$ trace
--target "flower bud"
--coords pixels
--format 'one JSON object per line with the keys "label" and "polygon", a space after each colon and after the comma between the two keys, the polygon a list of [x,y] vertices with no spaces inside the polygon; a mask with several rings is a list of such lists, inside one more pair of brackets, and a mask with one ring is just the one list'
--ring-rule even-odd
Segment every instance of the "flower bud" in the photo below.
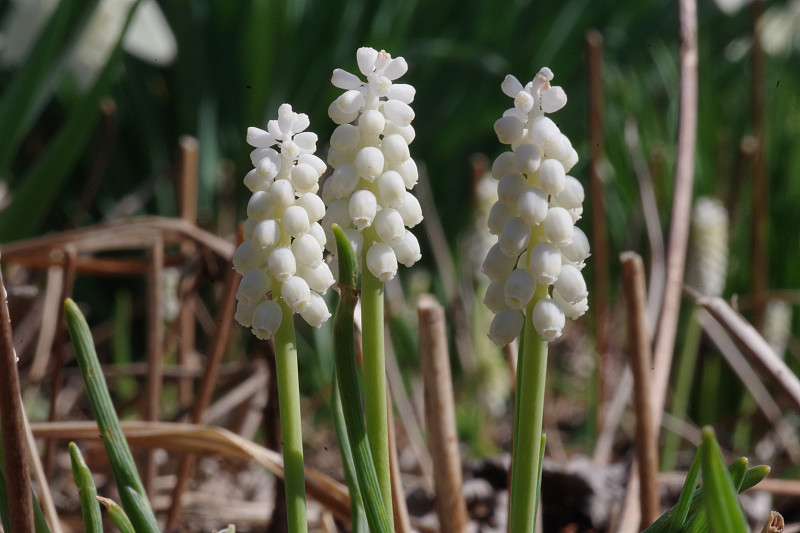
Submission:
{"label": "flower bud", "polygon": [[574,303],[570,303],[565,300],[558,291],[558,290],[553,289],[553,299],[554,301],[564,313],[566,317],[574,320],[584,315],[588,309],[588,298],[584,298]]}
{"label": "flower bud", "polygon": [[253,305],[240,299],[237,303],[236,309],[234,317],[237,322],[244,327],[251,327],[254,313],[258,304]]}
{"label": "flower bud", "polygon": [[539,171],[542,158],[541,150],[535,145],[531,143],[525,143],[516,148],[513,152],[515,166],[519,171],[529,175]]}
{"label": "flower bud", "polygon": [[237,301],[242,301],[253,306],[257,305],[260,301],[264,299],[271,286],[271,280],[268,274],[259,269],[254,269],[248,271],[241,279],[237,290],[236,297]]}
{"label": "flower bud", "polygon": [[258,148],[267,148],[272,146],[277,142],[270,134],[263,130],[255,127],[247,127],[246,142],[251,146]]}
{"label": "flower bud", "polygon": [[254,246],[262,250],[267,251],[276,246],[280,240],[281,232],[279,224],[273,219],[259,221],[253,228],[252,234],[251,238]]}
{"label": "flower bud", "polygon": [[492,206],[489,212],[487,223],[490,233],[494,235],[499,235],[501,232],[506,222],[516,214],[513,209],[507,205],[497,200]]}
{"label": "flower bud", "polygon": [[346,198],[356,190],[360,179],[356,170],[355,166],[345,163],[341,163],[325,181],[323,188],[323,199],[330,203],[337,199]]}
{"label": "flower bud", "polygon": [[412,189],[418,181],[418,177],[419,175],[417,166],[414,160],[410,157],[403,162],[395,167],[395,170],[402,176],[406,189]]}
{"label": "flower bud", "polygon": [[384,115],[387,119],[400,126],[408,126],[415,117],[413,109],[407,104],[398,100],[387,100],[383,105],[383,111]]}
{"label": "flower bud", "polygon": [[281,282],[284,282],[295,274],[296,270],[296,261],[294,255],[289,247],[283,246],[275,248],[269,255],[267,261],[269,273]]}
{"label": "flower bud", "polygon": [[533,324],[537,332],[544,340],[551,341],[560,337],[565,323],[565,314],[557,304],[550,299],[544,299],[537,302],[534,308],[532,315]]}
{"label": "flower bud", "polygon": [[298,159],[298,164],[306,164],[310,166],[316,170],[319,177],[327,170],[327,165],[323,160],[316,156],[312,154],[301,154]]}
{"label": "flower bud", "polygon": [[530,238],[530,228],[524,221],[517,217],[511,217],[504,225],[498,240],[501,249],[505,254],[516,258],[526,247]]}
{"label": "flower bud", "polygon": [[251,241],[244,241],[236,249],[232,258],[233,267],[239,274],[244,275],[247,271],[260,268],[263,262],[263,259],[258,251]]}
{"label": "flower bud", "polygon": [[383,172],[384,162],[384,157],[383,153],[378,147],[368,146],[361,149],[356,156],[355,165],[358,175],[370,182],[371,182]]}
{"label": "flower bud", "polygon": [[497,157],[493,163],[491,172],[493,177],[498,180],[502,178],[505,174],[517,172],[517,169],[515,159],[514,152],[503,152]]}
{"label": "flower bud", "polygon": [[512,207],[516,207],[518,202],[519,195],[526,186],[526,181],[523,175],[518,173],[505,174],[498,182],[498,197],[500,201]]}
{"label": "flower bud", "polygon": [[560,207],[551,207],[548,211],[547,215],[543,223],[545,234],[550,242],[560,247],[568,246],[572,241],[574,232],[574,227],[572,218],[566,210]]}
{"label": "flower bud", "polygon": [[324,249],[327,239],[324,228],[322,226],[319,222],[314,222],[310,227],[309,234],[313,236]]}
{"label": "flower bud", "polygon": [[358,126],[362,133],[376,137],[384,132],[385,124],[385,118],[383,114],[376,110],[367,110],[360,117]]}
{"label": "flower bud", "polygon": [[[513,270],[516,259],[515,257],[510,257],[502,252],[499,244],[496,244],[489,250],[480,270],[489,277],[492,281],[504,278]],[[559,269],[560,267],[560,258],[559,260]]]}
{"label": "flower bud", "polygon": [[291,171],[291,182],[296,192],[307,193],[315,191],[318,186],[318,182],[320,175],[315,168],[308,164],[301,163],[293,167]]}
{"label": "flower bud", "polygon": [[552,159],[546,159],[541,164],[539,171],[539,179],[540,187],[544,193],[551,195],[555,195],[561,192],[565,185],[566,178],[563,166],[558,160]]}
{"label": "flower bud", "polygon": [[504,300],[506,305],[513,309],[521,310],[526,306],[533,296],[536,288],[536,282],[534,277],[530,271],[526,269],[518,269],[512,271],[509,275],[505,283],[504,292]]}
{"label": "flower bud", "polygon": [[518,118],[511,116],[506,116],[497,120],[494,125],[494,129],[500,142],[504,144],[511,144],[517,141],[521,137],[523,129],[523,125]]}
{"label": "flower bud", "polygon": [[585,260],[590,256],[590,247],[588,239],[583,231],[579,227],[574,227],[573,234],[573,239],[570,244],[561,248],[564,258],[579,269],[583,268]]}
{"label": "flower bud", "polygon": [[551,146],[560,141],[560,131],[554,122],[547,117],[541,116],[534,119],[530,126],[530,133],[534,143],[540,147],[546,154]]}
{"label": "flower bud", "polygon": [[354,226],[359,230],[371,225],[376,214],[377,210],[377,201],[374,194],[367,190],[358,190],[351,195],[349,203],[349,213]]}
{"label": "flower bud", "polygon": [[567,99],[565,92],[560,86],[551,86],[550,88],[542,92],[541,101],[542,110],[546,113],[552,113],[559,110],[566,105]]}
{"label": "flower bud", "polygon": [[269,192],[271,203],[278,209],[284,209],[290,206],[294,203],[295,197],[294,188],[289,180],[279,179],[274,182]]}
{"label": "flower bud", "polygon": [[524,324],[524,318],[521,312],[508,308],[504,308],[496,314],[490,327],[489,336],[490,340],[496,345],[502,347],[512,342],[520,333]]}
{"label": "flower bud", "polygon": [[408,144],[402,136],[398,134],[392,134],[383,138],[382,145],[383,154],[388,162],[392,164],[398,164],[408,159],[410,155]]}
{"label": "flower bud", "polygon": [[332,316],[328,309],[327,305],[322,297],[314,291],[310,295],[310,303],[304,310],[300,312],[301,316],[310,326],[318,328]]}
{"label": "flower bud", "polygon": [[526,188],[519,194],[517,205],[517,209],[520,218],[530,226],[535,226],[541,223],[546,218],[548,210],[548,203],[547,196],[544,192],[537,188]]}
{"label": "flower bud", "polygon": [[274,203],[270,193],[266,191],[259,190],[254,192],[249,201],[247,207],[247,215],[248,217],[258,221],[267,219],[271,217],[274,211]]}
{"label": "flower bud", "polygon": [[400,174],[394,171],[387,171],[380,175],[377,180],[378,191],[380,195],[382,206],[396,208],[404,201],[406,193],[405,184]]}
{"label": "flower bud", "polygon": [[325,205],[322,199],[318,195],[311,193],[305,193],[296,200],[295,204],[301,207],[306,211],[308,218],[311,223],[321,220],[325,213]]}
{"label": "flower bud", "polygon": [[395,208],[401,216],[405,225],[409,228],[412,228],[418,225],[423,219],[422,209],[419,202],[415,196],[406,190],[402,203],[398,204]]}
{"label": "flower bud", "polygon": [[282,218],[283,226],[290,235],[295,238],[307,233],[310,228],[310,221],[307,213],[303,207],[296,205],[292,205],[285,210]]}
{"label": "flower bud", "polygon": [[[314,268],[301,264],[297,265],[297,275],[303,278],[308,284],[311,290],[323,295],[331,285],[335,282],[334,277],[328,264],[323,261]],[[336,264],[335,261],[331,264]]]}
{"label": "flower bud", "polygon": [[351,124],[340,124],[333,132],[330,139],[330,146],[336,149],[338,152],[343,153],[348,152],[357,148],[360,141],[360,135],[359,128]]}
{"label": "flower bud", "polygon": [[252,332],[259,340],[266,340],[273,336],[280,326],[282,319],[282,312],[278,303],[272,300],[266,300],[258,305],[255,310],[252,317]]}
{"label": "flower bud", "polygon": [[406,230],[403,238],[398,244],[392,245],[397,261],[407,267],[411,266],[421,259],[420,245],[416,237],[410,231]]}
{"label": "flower bud", "polygon": [[585,281],[580,271],[575,267],[568,264],[563,264],[559,276],[555,283],[554,288],[559,292],[566,302],[573,304],[587,297],[588,293]]}
{"label": "flower bud", "polygon": [[392,279],[396,275],[398,266],[395,253],[388,244],[378,242],[371,245],[366,256],[367,263],[367,267],[372,274],[382,282],[386,282]]}
{"label": "flower bud", "polygon": [[313,268],[319,265],[323,259],[323,252],[322,247],[314,236],[309,233],[306,233],[294,239],[291,245],[291,250],[295,257],[296,262]]}
{"label": "flower bud", "polygon": [[294,313],[299,313],[308,308],[311,304],[311,292],[309,286],[305,280],[298,276],[292,276],[282,283],[281,290],[281,295]]}
{"label": "flower bud", "polygon": [[399,244],[403,239],[405,235],[405,227],[402,216],[396,210],[389,208],[384,208],[376,214],[374,221],[374,226],[381,240],[391,245]]}
{"label": "flower bud", "polygon": [[505,298],[505,286],[506,282],[505,279],[501,279],[493,281],[487,286],[484,297],[483,302],[490,311],[496,314],[506,307]]}

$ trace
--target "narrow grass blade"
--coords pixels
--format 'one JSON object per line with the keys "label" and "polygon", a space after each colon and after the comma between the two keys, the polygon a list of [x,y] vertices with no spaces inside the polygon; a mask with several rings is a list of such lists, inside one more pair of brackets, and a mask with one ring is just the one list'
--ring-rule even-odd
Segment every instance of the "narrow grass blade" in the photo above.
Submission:
{"label": "narrow grass blade", "polygon": [[335,376],[332,382],[332,403],[337,439],[341,451],[344,473],[350,496],[351,527],[352,533],[369,533],[365,515],[358,485],[356,469],[352,451],[347,435],[346,425],[342,408],[338,384],[338,381]]}
{"label": "narrow grass blade", "polygon": [[361,396],[358,383],[355,355],[353,315],[358,298],[358,272],[356,260],[352,247],[344,232],[335,224],[333,229],[336,240],[339,265],[339,280],[340,298],[334,322],[334,347],[335,367],[348,437],[354,458],[359,488],[371,533],[387,533],[392,531],[392,526],[383,504],[383,500],[369,446],[363,414],[361,410]]}
{"label": "narrow grass blade", "polygon": [[146,533],[159,531],[154,514],[147,501],[145,491],[136,468],[133,458],[123,433],[102,372],[88,324],[74,301],[68,298],[65,302],[65,316],[68,328],[75,350],[76,358],[86,386],[88,395],[111,465],[116,485],[119,491],[123,506],[137,532]]}
{"label": "narrow grass blade", "polygon": [[112,521],[117,529],[122,533],[136,533],[130,520],[121,507],[114,501],[105,497],[97,496],[97,501],[104,505]]}
{"label": "narrow grass blade", "polygon": [[5,176],[24,136],[37,111],[51,87],[51,78],[66,51],[70,49],[69,42],[81,32],[99,0],[73,0],[68,2],[59,2],[40,35],[29,56],[19,71],[11,78],[0,102],[0,123],[3,127],[0,131],[0,176]]}
{"label": "narrow grass blade", "polygon": [[692,501],[700,474],[701,460],[701,450],[704,445],[701,443],[700,448],[695,455],[682,488],[678,502],[675,507],[670,526],[670,531],[680,531],[687,519]]}
{"label": "narrow grass blade", "polygon": [[90,471],[79,449],[75,443],[69,442],[69,451],[72,465],[73,477],[78,488],[85,533],[103,533],[102,522],[99,504],[97,500],[97,491]]}
{"label": "narrow grass blade", "polygon": [[737,497],[737,489],[741,484],[746,467],[742,470],[737,484],[732,480],[732,476],[726,471],[718,445],[712,429],[706,426],[702,432],[702,439],[701,456],[704,486],[706,490],[706,499],[707,511],[711,530],[715,533],[747,533],[749,529],[742,509]]}
{"label": "narrow grass blade", "polygon": [[14,192],[12,203],[0,213],[0,242],[6,242],[26,237],[32,233],[47,213],[51,210],[53,202],[57,199],[69,174],[78,158],[82,154],[100,112],[100,101],[107,93],[118,71],[123,51],[122,40],[138,3],[137,1],[131,9],[118,42],[107,63],[98,74],[93,86],[77,103],[45,152],[30,170],[19,182],[19,186]]}

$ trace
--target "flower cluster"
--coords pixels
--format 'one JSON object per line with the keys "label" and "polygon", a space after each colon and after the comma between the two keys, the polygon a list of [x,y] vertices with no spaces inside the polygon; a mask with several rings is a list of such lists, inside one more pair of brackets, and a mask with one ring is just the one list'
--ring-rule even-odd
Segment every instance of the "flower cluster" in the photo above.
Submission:
{"label": "flower cluster", "polygon": [[323,259],[326,236],[319,221],[325,216],[325,205],[317,193],[319,179],[326,169],[326,164],[315,155],[317,134],[303,131],[310,125],[307,115],[293,112],[290,104],[282,104],[278,112],[278,120],[269,120],[267,131],[252,127],[247,130],[247,143],[256,148],[250,153],[254,168],[244,177],[244,183],[253,194],[247,206],[247,219],[244,225],[244,241],[237,249],[233,258],[234,268],[243,276],[236,295],[238,303],[235,318],[242,326],[251,327],[256,338],[265,339],[275,334],[282,321],[282,313],[277,299],[281,298],[294,313],[299,313],[308,324],[318,327],[331,316],[322,295],[334,282],[331,271]]}
{"label": "flower cluster", "polygon": [[[332,85],[345,90],[329,107],[329,116],[338,125],[331,136],[328,163],[335,169],[323,186],[322,197],[328,208],[323,223],[327,233],[335,222],[343,228],[354,246],[358,258],[366,257],[366,268],[383,283],[396,276],[398,262],[410,267],[421,258],[419,243],[409,229],[423,220],[420,204],[410,192],[418,180],[417,167],[409,152],[409,144],[414,140],[415,132],[411,124],[415,114],[409,105],[415,96],[415,89],[410,85],[393,82],[407,71],[407,64],[402,57],[393,58],[388,53],[364,47],[357,50],[357,61],[360,72],[366,77],[366,83],[354,74],[336,68],[332,76]],[[330,233],[327,241],[334,242]]]}
{"label": "flower cluster", "polygon": [[512,151],[502,153],[492,164],[492,174],[498,181],[498,200],[490,210],[488,228],[498,239],[485,258],[482,269],[491,281],[485,293],[484,303],[495,315],[489,335],[494,343],[503,347],[519,335],[526,319],[531,320],[538,334],[549,342],[559,337],[567,317],[574,319],[583,315],[588,308],[586,285],[581,272],[590,251],[587,236],[573,224],[581,217],[584,191],[579,180],[567,174],[579,158],[568,139],[546,114],[557,111],[566,104],[566,96],[561,87],[549,85],[553,75],[549,68],[542,68],[532,81],[524,86],[513,76],[507,76],[502,84],[502,91],[515,102],[494,125],[500,143],[511,145]]}

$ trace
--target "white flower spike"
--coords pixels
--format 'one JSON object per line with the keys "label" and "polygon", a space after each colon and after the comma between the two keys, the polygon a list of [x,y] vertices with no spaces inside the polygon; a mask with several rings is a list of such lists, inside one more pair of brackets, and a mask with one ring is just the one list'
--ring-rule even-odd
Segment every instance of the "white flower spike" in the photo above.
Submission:
{"label": "white flower spike", "polygon": [[245,185],[253,192],[247,208],[248,218],[245,224],[245,240],[236,250],[233,260],[234,268],[243,275],[236,296],[238,302],[235,318],[242,326],[252,328],[253,334],[260,339],[266,339],[274,335],[282,321],[279,299],[312,326],[319,327],[331,316],[321,295],[334,283],[330,269],[323,260],[324,232],[318,222],[325,216],[325,205],[317,195],[319,179],[328,166],[315,155],[317,135],[304,130],[309,126],[308,116],[294,112],[289,104],[282,104],[278,111],[278,119],[268,121],[266,130],[252,127],[247,130],[247,142],[255,148],[250,154],[254,168],[244,178]]}
{"label": "white flower spike", "polygon": [[322,198],[329,209],[321,223],[325,230],[330,251],[335,254],[330,227],[335,222],[349,234],[354,231],[363,234],[361,250],[356,250],[358,256],[367,258],[362,263],[375,277],[385,282],[396,276],[398,262],[410,267],[421,258],[418,240],[407,229],[415,226],[423,219],[419,203],[409,191],[418,181],[418,169],[409,152],[409,145],[416,135],[411,125],[414,115],[411,105],[416,91],[411,85],[395,83],[409,68],[402,57],[394,58],[387,52],[365,47],[357,51],[358,70],[366,79],[340,69],[334,70],[331,81],[333,85],[345,91],[329,106],[329,116],[338,126],[332,133],[327,161],[335,170],[323,185]]}
{"label": "white flower spike", "polygon": [[588,292],[581,271],[589,254],[589,244],[585,234],[573,225],[581,218],[584,190],[579,180],[567,174],[578,160],[577,153],[555,123],[544,115],[561,109],[567,102],[566,94],[561,87],[552,86],[553,73],[546,66],[525,86],[515,76],[508,75],[500,86],[514,103],[493,126],[501,143],[511,145],[511,151],[500,154],[492,166],[492,175],[497,181],[498,200],[487,215],[489,232],[497,237],[497,243],[487,253],[482,269],[491,281],[483,301],[496,316],[490,328],[489,339],[501,346],[507,344],[519,335],[526,320],[530,320],[541,338],[550,341],[560,338],[566,318],[576,319],[588,310]]}

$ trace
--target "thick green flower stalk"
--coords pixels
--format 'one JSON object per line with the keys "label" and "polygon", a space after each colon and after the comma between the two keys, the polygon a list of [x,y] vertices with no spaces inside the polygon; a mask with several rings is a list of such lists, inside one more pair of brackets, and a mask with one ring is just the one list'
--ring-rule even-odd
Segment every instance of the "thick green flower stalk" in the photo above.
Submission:
{"label": "thick green flower stalk", "polygon": [[410,191],[418,180],[417,166],[410,156],[409,145],[416,135],[411,123],[415,114],[410,106],[416,91],[411,85],[395,83],[409,68],[402,57],[394,58],[387,52],[364,47],[357,50],[357,64],[366,81],[356,75],[337,68],[332,75],[332,84],[345,91],[329,106],[329,116],[338,126],[331,135],[328,163],[335,169],[323,186],[322,197],[328,207],[323,223],[331,253],[336,254],[331,229],[334,223],[342,228],[355,249],[362,270],[361,307],[364,365],[365,412],[368,437],[384,503],[390,516],[392,507],[389,463],[384,346],[383,284],[396,276],[399,262],[409,267],[421,258],[419,242],[409,230],[423,220],[420,204]]}
{"label": "thick green flower stalk", "polygon": [[236,320],[260,339],[274,338],[275,348],[289,528],[290,533],[307,532],[302,439],[296,343],[293,316],[296,312],[310,325],[320,327],[331,315],[321,295],[334,283],[333,275],[323,259],[325,234],[319,222],[325,214],[325,206],[317,194],[319,178],[326,169],[325,163],[313,154],[316,148],[317,134],[303,131],[310,125],[307,115],[293,112],[290,105],[284,104],[279,107],[279,119],[269,121],[267,131],[249,127],[247,134],[247,142],[256,149],[250,154],[254,168],[244,177],[244,183],[253,193],[247,208],[248,217],[244,226],[244,241],[235,252],[233,259],[234,268],[243,276],[237,292]]}
{"label": "thick green flower stalk", "polygon": [[547,343],[560,337],[567,317],[573,319],[582,316],[588,308],[588,294],[581,270],[589,254],[589,243],[584,233],[573,225],[581,217],[584,191],[579,181],[566,173],[577,163],[578,157],[569,140],[546,114],[557,111],[566,104],[566,95],[560,87],[550,85],[553,75],[549,68],[543,68],[525,87],[512,75],[507,76],[500,87],[515,103],[495,124],[495,130],[501,143],[511,145],[512,150],[497,157],[492,167],[492,175],[497,179],[498,199],[490,211],[488,225],[498,241],[487,253],[482,270],[491,280],[483,301],[495,315],[488,337],[499,346],[504,346],[524,332],[518,360],[512,469],[512,483],[510,511],[510,531],[532,531],[538,506],[540,475],[541,434],[547,358]]}

